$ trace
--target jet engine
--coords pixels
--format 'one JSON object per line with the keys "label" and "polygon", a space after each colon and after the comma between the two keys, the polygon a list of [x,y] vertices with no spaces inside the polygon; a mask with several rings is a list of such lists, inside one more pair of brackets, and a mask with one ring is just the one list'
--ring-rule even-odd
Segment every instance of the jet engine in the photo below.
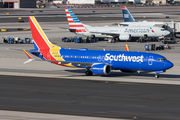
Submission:
{"label": "jet engine", "polygon": [[92,64],[91,71],[95,74],[108,75],[111,73],[111,66],[107,64],[94,64],[93,66]]}
{"label": "jet engine", "polygon": [[129,34],[120,34],[119,36],[119,40],[131,40],[131,35]]}

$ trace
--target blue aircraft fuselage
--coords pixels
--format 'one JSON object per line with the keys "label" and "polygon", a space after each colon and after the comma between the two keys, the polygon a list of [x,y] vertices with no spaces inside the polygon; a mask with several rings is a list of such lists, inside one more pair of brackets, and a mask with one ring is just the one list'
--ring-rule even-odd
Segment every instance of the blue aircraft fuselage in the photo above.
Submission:
{"label": "blue aircraft fuselage", "polygon": [[165,58],[164,56],[153,53],[141,52],[135,52],[117,51],[110,51],[104,50],[106,51],[100,50],[89,50],[85,48],[77,50],[78,49],[62,49],[59,51],[61,56],[65,61],[78,62],[94,63],[107,64],[111,65],[112,70],[113,69],[132,70],[140,70],[157,71],[166,70],[172,67],[173,65],[170,61]]}

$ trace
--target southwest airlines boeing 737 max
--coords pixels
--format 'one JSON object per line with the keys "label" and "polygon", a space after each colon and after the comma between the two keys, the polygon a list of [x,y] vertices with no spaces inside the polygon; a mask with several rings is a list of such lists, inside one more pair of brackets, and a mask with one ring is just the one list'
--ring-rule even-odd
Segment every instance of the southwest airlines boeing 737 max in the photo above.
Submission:
{"label": "southwest airlines boeing 737 max", "polygon": [[[156,73],[155,77],[159,78],[159,73],[165,72],[168,69],[172,67],[173,67],[173,63],[172,63],[164,57],[164,56],[152,53],[142,52],[119,51],[101,50],[88,50],[87,48],[75,49],[65,49],[56,45],[51,43],[36,20],[35,17],[31,16],[30,15],[29,19],[32,35],[33,40],[34,38],[34,48],[29,51],[34,55],[39,57],[43,60],[48,61],[55,64],[68,67],[85,68],[86,70],[85,74],[89,76],[94,74],[105,75],[109,75],[111,72],[111,70],[115,70],[128,71],[130,72],[135,71],[155,71]],[[24,51],[29,58],[30,59],[24,63],[34,60],[25,50]]]}
{"label": "southwest airlines boeing 737 max", "polygon": [[132,37],[140,37],[144,36],[153,37],[160,37],[165,36],[171,33],[163,28],[158,27],[154,26],[119,26],[115,26],[95,27],[86,25],[80,22],[80,21],[70,9],[71,8],[66,7],[65,10],[67,17],[69,25],[69,31],[72,32],[73,32],[78,35],[88,36],[101,37],[110,37],[119,38],[119,40],[131,40]]}

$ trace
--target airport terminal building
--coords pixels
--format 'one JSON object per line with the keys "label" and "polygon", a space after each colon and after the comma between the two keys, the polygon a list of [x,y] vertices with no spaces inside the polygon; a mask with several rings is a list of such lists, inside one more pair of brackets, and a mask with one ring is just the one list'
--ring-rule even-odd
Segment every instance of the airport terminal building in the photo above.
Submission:
{"label": "airport terminal building", "polygon": [[17,8],[15,9],[22,8],[36,8],[36,0],[2,0],[3,3],[3,7],[6,8]]}

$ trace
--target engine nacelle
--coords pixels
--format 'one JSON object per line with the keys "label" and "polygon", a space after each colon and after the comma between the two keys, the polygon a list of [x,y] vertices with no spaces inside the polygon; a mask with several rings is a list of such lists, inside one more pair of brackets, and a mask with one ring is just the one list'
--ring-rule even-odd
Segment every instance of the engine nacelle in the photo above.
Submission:
{"label": "engine nacelle", "polygon": [[119,40],[131,40],[131,35],[129,34],[120,34],[119,36]]}
{"label": "engine nacelle", "polygon": [[111,66],[107,64],[95,64],[91,67],[91,71],[95,74],[108,75],[111,73]]}

